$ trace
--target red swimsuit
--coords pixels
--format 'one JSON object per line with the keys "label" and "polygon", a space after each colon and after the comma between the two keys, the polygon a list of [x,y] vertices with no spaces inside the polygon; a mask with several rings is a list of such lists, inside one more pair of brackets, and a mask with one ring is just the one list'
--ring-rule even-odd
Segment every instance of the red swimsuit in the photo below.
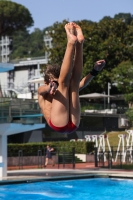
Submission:
{"label": "red swimsuit", "polygon": [[76,131],[76,130],[78,127],[74,125],[70,120],[67,125],[63,127],[57,127],[52,124],[51,120],[49,120],[49,124],[51,128],[58,132],[63,133],[71,133],[75,131]]}

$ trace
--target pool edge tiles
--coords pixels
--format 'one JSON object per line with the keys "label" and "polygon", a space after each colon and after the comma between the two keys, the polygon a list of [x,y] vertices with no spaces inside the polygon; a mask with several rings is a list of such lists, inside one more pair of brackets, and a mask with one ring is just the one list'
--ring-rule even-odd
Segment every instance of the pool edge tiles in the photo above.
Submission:
{"label": "pool edge tiles", "polygon": [[47,181],[66,180],[72,179],[91,178],[122,178],[133,179],[133,171],[119,170],[89,170],[85,169],[79,170],[68,170],[70,169],[64,170],[52,170],[46,169],[40,170],[40,169],[38,170],[22,170],[8,171],[8,176],[1,179],[0,181],[0,185],[4,184],[22,183],[40,181]]}
{"label": "pool edge tiles", "polygon": [[114,175],[106,174],[88,174],[76,175],[72,174],[74,175],[64,176],[60,176],[48,177],[36,178],[22,177],[21,176],[19,180],[15,179],[9,180],[1,180],[0,182],[0,186],[3,185],[15,184],[30,183],[38,182],[55,181],[72,180],[79,179],[97,178],[109,178],[113,179],[111,178],[118,179],[131,179],[132,181],[133,177],[131,176]]}
{"label": "pool edge tiles", "polygon": [[98,178],[93,174],[86,174],[84,175],[76,175],[62,176],[46,177],[39,178],[27,177],[20,177],[20,179],[19,180],[15,179],[15,178],[11,180],[12,179],[8,180],[2,180],[0,181],[0,185],[16,184],[23,183],[39,182],[48,181],[57,181],[66,180],[81,179],[94,178]]}

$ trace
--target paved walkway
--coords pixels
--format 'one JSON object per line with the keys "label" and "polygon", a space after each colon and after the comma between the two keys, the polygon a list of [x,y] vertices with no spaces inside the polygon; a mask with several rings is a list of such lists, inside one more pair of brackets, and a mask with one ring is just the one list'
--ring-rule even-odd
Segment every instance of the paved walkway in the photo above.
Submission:
{"label": "paved walkway", "polygon": [[125,179],[123,178],[133,179],[133,171],[117,170],[108,170],[98,169],[100,170],[94,169],[86,169],[88,170],[82,169],[74,169],[76,170],[68,169],[34,169],[30,170],[18,170],[8,171],[8,177],[3,178],[3,180],[22,181],[31,181],[40,179],[43,180],[56,180],[56,179],[60,180],[76,178],[86,178],[90,177],[94,178],[98,177],[102,178],[103,177],[116,178],[120,179],[119,178]]}
{"label": "paved walkway", "polygon": [[[61,165],[56,164],[53,166],[49,164],[50,165],[47,165],[46,169],[73,169],[73,168],[72,164],[64,164],[66,165],[60,164]],[[35,165],[33,166],[23,166],[17,167],[19,166],[14,166],[8,167],[8,170],[12,170],[25,169],[32,169],[45,168],[43,164],[42,166],[40,165],[41,166]],[[96,168],[94,164],[95,163],[76,163],[75,165],[75,169],[83,169],[92,168]]]}
{"label": "paved walkway", "polygon": [[121,170],[111,169],[105,168],[107,169],[101,168],[96,168],[93,163],[79,163],[75,165],[75,169],[72,169],[72,165],[65,165],[66,168],[63,168],[63,164],[62,166],[61,164],[59,169],[57,164],[53,167],[52,165],[48,165],[46,168],[34,169],[29,169],[26,167],[25,167],[22,169],[12,169],[8,170],[8,176],[3,178],[1,181],[25,181],[29,180],[28,181],[39,179],[47,180],[48,179],[52,180],[61,179],[77,178],[90,177],[102,177],[121,178],[128,178],[133,179],[133,170]]}

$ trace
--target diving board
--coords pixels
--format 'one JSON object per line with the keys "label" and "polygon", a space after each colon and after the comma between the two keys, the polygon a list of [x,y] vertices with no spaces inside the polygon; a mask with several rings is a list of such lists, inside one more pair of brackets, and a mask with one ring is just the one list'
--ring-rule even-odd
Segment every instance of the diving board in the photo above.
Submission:
{"label": "diving board", "polygon": [[0,63],[0,73],[7,72],[11,70],[14,70],[14,65],[11,63]]}
{"label": "diving board", "polygon": [[6,177],[7,175],[7,136],[20,133],[25,132],[41,129],[45,128],[45,124],[40,124],[26,125],[15,123],[2,123],[4,124],[0,124],[0,178]]}

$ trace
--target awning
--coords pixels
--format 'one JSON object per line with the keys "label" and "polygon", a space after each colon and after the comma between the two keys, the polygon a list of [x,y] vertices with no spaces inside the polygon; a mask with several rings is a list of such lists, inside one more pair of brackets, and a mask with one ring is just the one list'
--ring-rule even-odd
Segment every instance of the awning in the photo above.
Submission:
{"label": "awning", "polygon": [[28,80],[28,83],[44,83],[44,78],[43,77],[39,77],[37,78],[36,78]]}
{"label": "awning", "polygon": [[90,94],[80,95],[79,98],[84,98],[93,99],[106,98],[114,98],[114,96],[110,95],[108,95],[100,93],[92,93]]}

